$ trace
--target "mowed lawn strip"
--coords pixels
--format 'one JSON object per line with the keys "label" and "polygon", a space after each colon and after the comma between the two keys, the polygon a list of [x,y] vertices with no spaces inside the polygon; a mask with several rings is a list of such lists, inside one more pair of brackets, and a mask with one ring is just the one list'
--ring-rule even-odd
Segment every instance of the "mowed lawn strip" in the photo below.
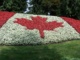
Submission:
{"label": "mowed lawn strip", "polygon": [[75,60],[73,59],[78,60],[80,60],[80,40],[73,40],[75,41],[70,41],[61,43],[53,44],[42,45],[28,46],[30,45],[26,46],[0,46],[0,60],[72,60],[70,59]]}

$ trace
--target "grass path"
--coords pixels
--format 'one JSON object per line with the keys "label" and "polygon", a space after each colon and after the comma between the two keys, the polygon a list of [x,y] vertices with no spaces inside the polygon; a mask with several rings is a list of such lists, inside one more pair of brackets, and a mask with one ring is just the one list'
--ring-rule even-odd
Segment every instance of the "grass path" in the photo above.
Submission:
{"label": "grass path", "polygon": [[56,44],[50,44],[44,45],[30,46],[0,46],[0,60],[80,60],[80,40],[73,40],[75,41],[70,41],[62,43]]}

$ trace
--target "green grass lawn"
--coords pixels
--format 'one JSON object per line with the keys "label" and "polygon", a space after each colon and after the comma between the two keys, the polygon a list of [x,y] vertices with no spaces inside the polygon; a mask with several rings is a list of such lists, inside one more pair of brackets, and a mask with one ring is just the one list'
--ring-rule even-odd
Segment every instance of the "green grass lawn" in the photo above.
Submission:
{"label": "green grass lawn", "polygon": [[62,43],[52,44],[42,45],[28,46],[0,46],[0,60],[80,60],[80,40],[73,40],[75,41],[70,41]]}

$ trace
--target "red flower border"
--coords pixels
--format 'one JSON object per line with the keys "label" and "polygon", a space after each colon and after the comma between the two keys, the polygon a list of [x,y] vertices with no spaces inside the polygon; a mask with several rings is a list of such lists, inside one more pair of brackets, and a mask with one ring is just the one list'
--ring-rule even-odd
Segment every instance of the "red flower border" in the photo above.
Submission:
{"label": "red flower border", "polygon": [[9,12],[3,11],[5,12],[1,11],[0,12],[0,29],[7,21],[7,20],[15,14],[14,12]]}

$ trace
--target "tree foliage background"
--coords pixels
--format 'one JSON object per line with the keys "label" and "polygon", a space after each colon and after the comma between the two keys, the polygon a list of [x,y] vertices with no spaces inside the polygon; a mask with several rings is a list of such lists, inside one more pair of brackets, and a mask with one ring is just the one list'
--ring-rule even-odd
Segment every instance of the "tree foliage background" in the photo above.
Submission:
{"label": "tree foliage background", "polygon": [[24,12],[26,8],[27,2],[26,4],[26,0],[0,0],[0,10],[4,11],[8,11],[19,12]]}
{"label": "tree foliage background", "polygon": [[[70,17],[78,19],[80,19],[80,0],[29,0],[31,5],[34,5],[28,9],[31,10],[27,13],[36,14],[43,14],[48,15],[49,12],[51,14],[49,15],[63,16]],[[26,0],[0,0],[0,10],[4,11],[8,11],[19,12],[24,12],[26,9],[27,5]]]}
{"label": "tree foliage background", "polygon": [[80,19],[80,0],[32,0],[30,4],[31,4],[34,6],[30,8],[30,13],[37,14],[46,14],[47,15],[49,11],[50,15],[64,16],[70,17],[78,19]]}

